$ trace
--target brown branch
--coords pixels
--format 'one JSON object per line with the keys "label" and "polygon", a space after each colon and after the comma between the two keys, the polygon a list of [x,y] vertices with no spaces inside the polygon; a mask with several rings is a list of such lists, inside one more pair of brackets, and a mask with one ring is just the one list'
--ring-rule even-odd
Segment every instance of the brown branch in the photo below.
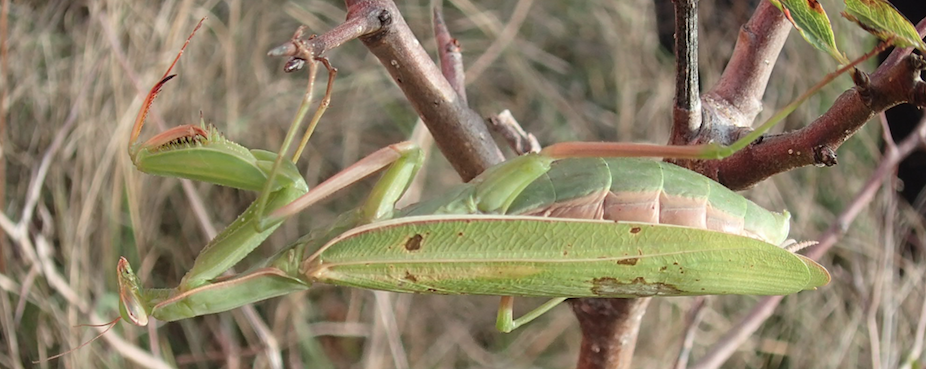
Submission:
{"label": "brown branch", "polygon": [[433,24],[436,41],[438,49],[441,71],[452,87],[460,97],[463,104],[467,106],[467,98],[465,88],[465,76],[460,45],[458,40],[452,37],[449,32],[443,18],[442,12],[439,6],[435,6],[433,10]]}
{"label": "brown branch", "polygon": [[768,1],[762,1],[748,22],[741,29],[731,58],[718,82],[702,99],[704,106],[702,131],[699,138],[700,142],[714,141],[720,143],[728,143],[735,139],[735,131],[737,127],[749,127],[762,108],[762,100],[770,75],[791,28],[790,24],[777,8]]}
{"label": "brown branch", "polygon": [[[818,238],[819,244],[807,252],[807,256],[813,259],[818,259],[835,244],[858,214],[871,202],[875,193],[885,179],[894,174],[899,163],[913,152],[926,146],[926,119],[922,119],[915,130],[903,141],[898,145],[886,145],[885,154],[877,168],[858,194],[825,233]],[[737,347],[751,335],[773,313],[776,306],[780,303],[784,296],[768,296],[762,298],[756,305],[736,327],[727,332],[693,368],[698,369],[711,369],[720,367],[727,358],[735,352]]]}
{"label": "brown branch", "polygon": [[926,69],[926,64],[922,57],[911,54],[902,62],[892,66],[884,65],[869,77],[862,72],[857,72],[854,79],[858,85],[840,95],[829,109],[812,123],[799,130],[765,138],[758,144],[753,145],[720,162],[715,176],[720,182],[733,189],[746,188],[772,175],[806,165],[835,165],[835,150],[877,113],[904,102],[911,102],[921,107],[926,106],[923,96],[924,82],[918,78],[920,71]]}
{"label": "brown branch", "polygon": [[[762,108],[762,100],[770,75],[791,28],[790,24],[777,8],[768,1],[762,0],[750,19],[740,30],[733,54],[722,75],[715,86],[701,97],[700,123],[698,131],[686,138],[676,132],[674,127],[670,143],[674,145],[713,143],[728,145],[748,132],[756,117]],[[674,163],[703,174],[733,189],[719,177],[719,161],[670,160]],[[691,122],[677,122],[685,119],[676,114],[675,126]],[[688,11],[680,5],[675,5],[683,11]],[[680,52],[679,57],[686,56]],[[686,24],[677,20],[680,25]]]}
{"label": "brown branch", "polygon": [[374,32],[380,29],[382,24],[375,13],[349,14],[345,22],[319,36],[314,36],[307,40],[301,40],[302,29],[298,30],[290,41],[271,50],[267,55],[274,56],[290,56],[296,59],[311,60],[317,57],[322,57],[329,51],[348,41],[359,38],[360,36]]}
{"label": "brown branch", "polygon": [[328,51],[354,38],[360,39],[384,66],[433,135],[438,146],[464,181],[468,181],[485,169],[503,160],[500,150],[491,138],[481,117],[467,106],[466,102],[443,76],[440,70],[427,54],[408,26],[393,2],[385,0],[346,0],[348,9],[346,21],[322,35],[305,40],[300,39],[301,33],[297,32],[291,41],[270,51],[271,56],[291,56],[286,68],[289,72],[301,68],[303,60],[311,60],[322,56]]}
{"label": "brown branch", "polygon": [[585,298],[568,300],[580,324],[583,336],[577,368],[581,369],[604,368],[629,368],[638,334],[640,322],[651,298],[625,299],[618,299]]}
{"label": "brown branch", "polygon": [[[813,259],[818,259],[835,244],[858,214],[868,205],[883,180],[895,172],[897,165],[914,151],[926,147],[926,119],[922,119],[918,126],[901,144],[896,145],[887,139],[884,157],[878,167],[859,193],[824,234],[818,238],[819,244],[808,252],[807,256]],[[755,332],[762,323],[770,317],[784,296],[768,296],[762,298],[746,316],[732,329],[710,348],[709,352],[692,367],[698,369],[708,369],[720,367],[751,334]],[[890,74],[898,68],[909,67],[922,63],[922,58],[911,55],[911,48],[895,49],[876,71],[875,75]],[[923,92],[926,87],[917,74],[912,81],[916,85],[912,88],[914,97],[910,102],[922,107],[926,102]],[[916,27],[921,38],[926,34],[926,19],[922,19]],[[892,137],[887,132],[884,137]]]}
{"label": "brown branch", "polygon": [[380,23],[380,28],[359,38],[385,67],[434,136],[437,145],[464,181],[468,181],[487,168],[503,160],[500,150],[491,138],[481,117],[467,106],[450,84],[442,75],[440,70],[429,57],[409,28],[393,1],[348,1],[348,19],[355,17],[369,18],[375,15]]}
{"label": "brown branch", "polygon": [[[577,368],[583,369],[612,368],[630,368],[642,318],[651,298],[627,299],[594,299],[586,298],[569,300],[581,326],[583,337]],[[676,38],[675,48],[676,60],[676,93],[673,111],[673,125],[669,143],[676,145],[691,144],[701,128],[701,103],[699,93],[698,54],[698,33],[697,0],[675,0]]]}
{"label": "brown branch", "polygon": [[701,128],[701,105],[699,88],[698,55],[698,0],[674,0],[675,8],[675,27],[676,83],[675,102],[673,112],[673,124],[669,144],[676,145],[685,145],[692,141]]}
{"label": "brown branch", "polygon": [[488,117],[489,128],[504,139],[515,154],[520,156],[530,153],[537,153],[541,151],[541,146],[534,135],[525,131],[513,116],[510,111],[506,109],[497,115]]}
{"label": "brown branch", "polygon": [[[722,161],[710,161],[688,162],[682,164],[712,178],[734,190],[745,189],[775,174],[807,165],[834,165],[836,161],[835,150],[875,114],[900,103],[909,102],[920,107],[924,107],[924,86],[918,77],[921,70],[926,68],[922,58],[914,55],[907,56],[904,62],[898,62],[900,53],[911,54],[908,50],[898,50],[870,76],[858,71],[852,76],[857,86],[841,94],[827,112],[803,129],[776,136],[770,136]],[[737,95],[723,91],[733,91],[731,83],[721,81],[718,86],[704,97],[704,122],[697,140],[701,142],[714,142],[727,145],[747,129],[755,115],[748,109],[735,109],[736,105],[726,106],[729,101],[719,101],[714,98],[722,93],[732,97],[739,96],[739,103],[748,107],[752,100],[761,98],[761,92],[748,98],[749,86],[764,89],[768,75],[755,74],[751,76],[747,74],[741,77],[751,81],[737,84],[742,88]],[[735,56],[723,75],[734,74],[739,68],[732,67],[733,63],[749,63],[748,59],[739,62]],[[746,25],[737,44],[737,50],[744,44]],[[750,24],[754,23],[762,9],[761,5]],[[921,32],[926,26],[922,20],[917,27]],[[778,24],[769,21],[770,15],[765,18],[765,24],[771,25]],[[764,55],[778,54],[765,49]],[[747,118],[746,113],[750,114],[748,122],[741,119]]]}

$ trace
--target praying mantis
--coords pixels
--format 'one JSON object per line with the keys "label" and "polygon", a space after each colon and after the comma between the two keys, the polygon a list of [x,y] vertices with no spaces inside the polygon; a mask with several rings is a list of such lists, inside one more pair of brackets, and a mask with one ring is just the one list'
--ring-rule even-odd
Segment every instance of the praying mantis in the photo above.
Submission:
{"label": "praying mantis", "polygon": [[[171,129],[142,143],[137,142],[148,111],[183,51],[151,90],[139,112],[130,139],[129,153],[138,170],[151,174],[193,179],[261,193],[255,202],[202,250],[191,269],[173,289],[145,289],[124,257],[117,264],[122,317],[136,325],[147,325],[150,317],[171,321],[220,312],[324,283],[397,292],[502,296],[496,327],[506,333],[534,319],[567,298],[717,295],[723,294],[780,295],[815,289],[830,282],[829,272],[819,264],[784,247],[789,231],[790,214],[770,212],[704,176],[670,164],[627,156],[688,158],[721,157],[754,140],[762,129],[729,147],[680,147],[611,143],[562,143],[506,161],[437,198],[397,210],[395,206],[425,160],[419,148],[406,141],[379,150],[310,190],[292,161],[283,159],[309,105],[305,100],[278,153],[245,148],[223,137],[214,127],[185,125]],[[273,257],[234,277],[220,277],[262,243],[283,221],[351,183],[383,170],[364,205],[341,216],[333,226],[316,230],[280,250]],[[547,297],[551,300],[516,320],[512,315],[513,296]],[[326,99],[330,97],[334,71],[329,77]]]}

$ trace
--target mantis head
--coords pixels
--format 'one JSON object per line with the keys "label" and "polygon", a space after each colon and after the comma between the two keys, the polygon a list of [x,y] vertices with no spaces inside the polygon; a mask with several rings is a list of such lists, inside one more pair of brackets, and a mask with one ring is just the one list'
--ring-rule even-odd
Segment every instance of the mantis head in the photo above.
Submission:
{"label": "mantis head", "polygon": [[127,260],[122,256],[118,262],[117,271],[117,276],[119,285],[120,303],[120,312],[123,319],[136,325],[145,327],[148,323],[148,316],[150,312],[147,306],[147,302],[141,291],[138,280]]}

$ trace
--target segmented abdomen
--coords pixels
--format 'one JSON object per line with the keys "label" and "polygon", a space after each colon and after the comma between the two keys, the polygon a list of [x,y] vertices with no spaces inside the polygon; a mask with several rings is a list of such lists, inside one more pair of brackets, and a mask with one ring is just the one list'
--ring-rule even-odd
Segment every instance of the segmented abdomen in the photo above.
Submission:
{"label": "segmented abdomen", "polygon": [[661,161],[627,158],[577,158],[556,160],[548,173],[535,180],[522,191],[509,207],[507,213],[569,218],[604,219],[677,225],[718,231],[746,236],[774,244],[781,244],[788,236],[790,214],[771,212],[700,174]]}

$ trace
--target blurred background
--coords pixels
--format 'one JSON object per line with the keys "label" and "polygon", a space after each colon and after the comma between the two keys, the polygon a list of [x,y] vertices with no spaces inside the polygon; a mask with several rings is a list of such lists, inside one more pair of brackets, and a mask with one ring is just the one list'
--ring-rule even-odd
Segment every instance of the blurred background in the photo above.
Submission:
{"label": "blurred background", "polygon": [[[301,23],[313,34],[329,30],[345,18],[344,3],[328,1],[98,1],[4,2],[8,15],[2,73],[4,109],[2,210],[11,221],[0,246],[0,367],[23,367],[91,340],[99,331],[80,324],[97,324],[119,317],[115,268],[118,256],[126,256],[147,287],[175,287],[213,231],[228,225],[257,195],[211,185],[150,176],[135,171],[126,153],[130,129],[145,94],[164,72],[200,17],[208,16],[154,106],[142,140],[175,125],[197,123],[200,115],[245,147],[277,150],[302,96],[305,73],[283,74],[284,59],[266,57],[266,51],[287,41]],[[498,298],[405,295],[326,286],[225,313],[143,328],[121,322],[101,339],[40,367],[154,367],[144,352],[178,368],[267,367],[278,353],[287,367],[366,368],[571,367],[575,363],[581,334],[566,304],[508,335],[494,330]],[[668,138],[674,83],[672,51],[661,46],[657,9],[670,1],[517,1],[477,2],[458,0],[442,4],[451,33],[462,43],[470,106],[486,117],[507,109],[545,145],[567,139],[665,143]],[[895,200],[896,181],[885,187],[822,263],[833,273],[834,282],[818,291],[791,295],[725,365],[732,368],[796,368],[897,367],[913,349],[923,307],[922,220],[908,203]],[[327,54],[339,71],[331,104],[298,166],[312,186],[379,147],[407,139],[416,121],[415,113],[378,62],[357,40]],[[805,168],[776,176],[745,194],[770,209],[787,209],[793,214],[792,237],[804,240],[819,237],[853,198],[879,161],[881,129],[874,121],[838,150],[840,165],[832,168]],[[660,298],[652,302],[643,321],[634,361],[637,367],[670,367],[676,360],[692,298]],[[701,81],[706,90],[717,81],[752,6],[737,1],[703,0],[701,4]],[[760,121],[804,91],[837,65],[792,32],[771,79]],[[326,203],[287,222],[244,263],[255,263],[316,227],[327,227],[338,214],[360,204],[373,180],[346,189]],[[710,297],[697,331],[692,356],[696,360],[750,309],[756,297]],[[847,76],[825,88],[775,129],[799,128],[817,117],[852,83]],[[837,15],[843,2],[821,1],[831,14],[840,48],[853,58],[869,50],[875,40]],[[398,7],[425,47],[435,56],[429,1],[402,1]],[[460,180],[436,150],[427,165],[423,198],[434,197]],[[519,298],[515,310],[525,312],[541,301]],[[515,36],[509,40],[498,37],[508,28]]]}

